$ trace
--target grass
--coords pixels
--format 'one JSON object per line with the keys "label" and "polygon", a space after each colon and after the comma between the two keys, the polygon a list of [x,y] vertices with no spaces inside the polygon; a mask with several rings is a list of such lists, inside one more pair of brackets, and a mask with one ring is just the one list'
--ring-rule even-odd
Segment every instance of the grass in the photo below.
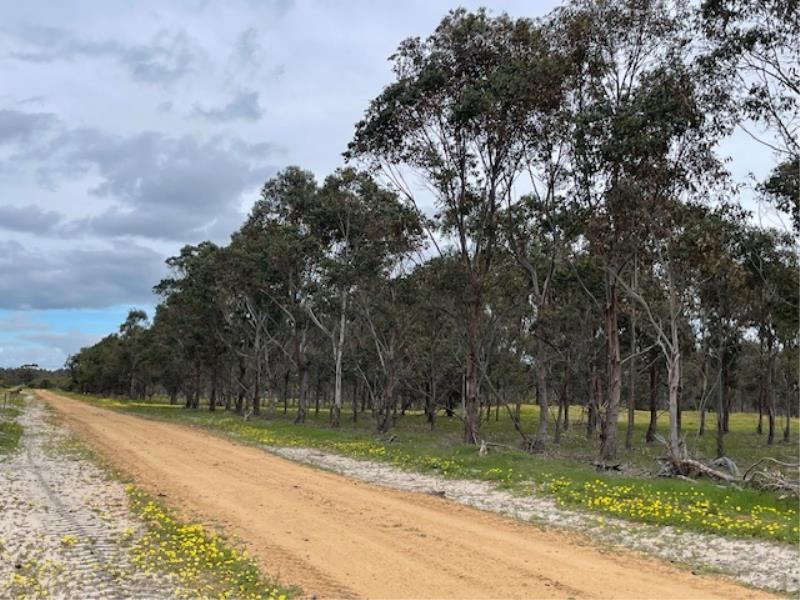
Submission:
{"label": "grass", "polygon": [[[16,450],[23,432],[23,427],[16,420],[21,413],[22,401],[20,397],[16,396],[4,402],[0,400],[0,455],[9,454]],[[0,388],[0,398],[1,400],[6,392]]]}
{"label": "grass", "polygon": [[[191,591],[191,596],[221,598],[284,600],[297,594],[297,589],[284,589],[264,578],[257,565],[245,552],[234,549],[217,534],[206,529],[202,525],[180,522],[171,511],[138,488],[128,484],[126,489],[132,511],[145,523],[146,533],[132,542],[131,551],[133,565],[148,575],[153,572],[173,573],[182,588]],[[126,532],[126,536],[132,536],[134,532]]]}
{"label": "grass", "polygon": [[[643,443],[649,413],[637,412],[633,451],[620,450],[620,460],[642,471],[642,476],[595,471],[589,463],[595,455],[595,441],[587,440],[583,428],[577,423],[565,433],[559,446],[551,443],[547,454],[535,457],[518,451],[500,449],[482,457],[461,442],[461,424],[457,419],[440,418],[432,434],[420,414],[407,414],[398,421],[391,443],[375,434],[369,416],[361,415],[359,424],[347,420],[338,432],[327,425],[327,415],[310,415],[305,426],[291,424],[292,414],[276,414],[272,418],[246,420],[227,412],[190,411],[159,402],[141,402],[74,396],[105,407],[152,418],[176,421],[221,433],[243,442],[264,445],[313,447],[359,458],[383,461],[404,469],[438,474],[445,477],[487,480],[521,493],[541,492],[553,497],[560,504],[634,521],[739,537],[752,537],[790,543],[799,542],[797,502],[764,492],[721,487],[709,481],[686,482],[681,480],[647,477],[646,469],[651,469],[662,449],[656,444]],[[755,415],[739,414],[731,415],[731,432],[726,437],[727,454],[744,467],[767,455],[783,460],[798,461],[797,433],[789,442],[766,447],[765,437],[755,433]],[[483,434],[489,440],[513,445],[518,439],[507,418],[484,423]],[[714,430],[702,438],[688,432],[687,445],[699,455],[713,456]],[[531,429],[538,415],[535,406],[523,407],[522,421]],[[683,416],[684,431],[695,431],[698,415],[687,411]],[[792,427],[798,432],[797,418]]]}

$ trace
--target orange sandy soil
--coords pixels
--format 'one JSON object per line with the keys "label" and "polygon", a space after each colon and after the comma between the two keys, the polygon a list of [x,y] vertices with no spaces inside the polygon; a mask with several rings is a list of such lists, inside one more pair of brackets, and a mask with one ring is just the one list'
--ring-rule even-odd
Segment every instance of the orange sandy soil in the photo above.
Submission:
{"label": "orange sandy soil", "polygon": [[144,489],[163,496],[168,504],[209,524],[221,526],[226,534],[240,539],[268,575],[287,585],[299,585],[307,595],[322,598],[632,598],[719,599],[771,597],[721,578],[701,576],[620,550],[612,553],[599,550],[566,533],[543,531],[525,523],[465,507],[437,497],[393,490],[360,482],[283,459],[253,447],[241,445],[196,429],[121,414],[48,392],[38,392],[69,426],[114,466],[129,474]]}

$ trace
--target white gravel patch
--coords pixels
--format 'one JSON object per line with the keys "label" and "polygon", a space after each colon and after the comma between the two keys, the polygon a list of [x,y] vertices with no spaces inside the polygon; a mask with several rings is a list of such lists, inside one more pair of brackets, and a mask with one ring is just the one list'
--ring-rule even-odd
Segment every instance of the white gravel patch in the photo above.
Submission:
{"label": "white gravel patch", "polygon": [[442,495],[458,503],[551,527],[579,532],[602,544],[620,546],[693,568],[723,573],[749,586],[795,595],[800,591],[800,547],[754,539],[731,538],[710,534],[682,531],[669,526],[662,527],[603,516],[557,506],[551,498],[533,495],[519,496],[497,488],[489,482],[451,479],[406,471],[380,462],[355,459],[315,449],[298,447],[265,447],[269,451],[286,458],[323,468],[356,479],[402,490]]}
{"label": "white gravel patch", "polygon": [[28,396],[18,421],[24,428],[20,448],[13,454],[0,460],[0,598],[33,598],[42,597],[72,599],[169,598],[177,596],[168,578],[143,575],[132,567],[129,561],[127,543],[143,532],[141,523],[129,513],[127,495],[122,484],[112,479],[101,469],[74,449],[69,451],[69,434],[49,420],[47,411],[41,402]]}

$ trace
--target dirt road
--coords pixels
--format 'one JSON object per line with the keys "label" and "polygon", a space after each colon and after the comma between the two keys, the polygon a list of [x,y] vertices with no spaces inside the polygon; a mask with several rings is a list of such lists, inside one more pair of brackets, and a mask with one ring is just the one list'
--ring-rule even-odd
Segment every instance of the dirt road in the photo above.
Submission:
{"label": "dirt road", "polygon": [[109,461],[132,475],[145,489],[166,495],[166,502],[208,522],[222,524],[227,534],[239,537],[268,573],[288,584],[299,584],[307,594],[322,597],[421,598],[748,598],[767,597],[722,579],[696,576],[665,564],[624,553],[604,553],[562,533],[542,531],[531,526],[454,504],[442,498],[381,488],[308,467],[191,428],[119,414],[47,392],[40,393],[62,416],[65,423],[79,433]]}

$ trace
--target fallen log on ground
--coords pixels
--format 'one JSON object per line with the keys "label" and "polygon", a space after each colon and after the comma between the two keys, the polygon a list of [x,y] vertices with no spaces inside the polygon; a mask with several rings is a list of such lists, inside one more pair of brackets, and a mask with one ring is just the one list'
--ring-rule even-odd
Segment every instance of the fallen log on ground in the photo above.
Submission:
{"label": "fallen log on ground", "polygon": [[[664,445],[667,453],[657,459],[661,467],[657,476],[694,480],[702,477],[739,488],[748,487],[793,496],[800,498],[800,464],[783,462],[771,457],[764,457],[756,462],[741,475],[738,467],[734,461],[728,457],[721,457],[707,463],[695,458],[689,457],[684,443],[680,443],[677,448],[672,447],[660,436],[655,437]],[[766,463],[776,466],[771,469],[757,468]],[[789,469],[790,473],[784,472]]]}

